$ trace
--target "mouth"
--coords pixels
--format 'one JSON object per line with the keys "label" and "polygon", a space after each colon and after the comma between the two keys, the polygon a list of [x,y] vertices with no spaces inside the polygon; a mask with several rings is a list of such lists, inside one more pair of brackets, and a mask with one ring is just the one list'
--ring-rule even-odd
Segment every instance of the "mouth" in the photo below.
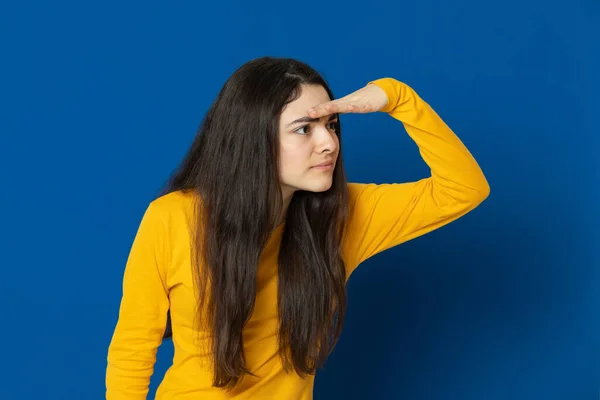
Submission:
{"label": "mouth", "polygon": [[326,162],[313,166],[312,169],[323,170],[329,170],[333,169],[333,162],[329,161],[330,162]]}

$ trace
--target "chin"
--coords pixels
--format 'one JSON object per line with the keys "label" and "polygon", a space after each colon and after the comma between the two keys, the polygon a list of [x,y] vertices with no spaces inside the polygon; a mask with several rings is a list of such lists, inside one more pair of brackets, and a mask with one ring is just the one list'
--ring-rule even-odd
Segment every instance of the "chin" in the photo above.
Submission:
{"label": "chin", "polygon": [[307,184],[304,190],[316,193],[324,192],[328,190],[332,187],[332,182],[330,181],[328,182],[324,182],[316,184],[308,185]]}
{"label": "chin", "polygon": [[286,191],[291,192],[301,191],[305,192],[320,193],[327,191],[332,187],[333,183],[333,179],[324,179],[318,180],[307,180],[292,182],[289,181],[283,184],[282,188],[284,189],[284,196]]}

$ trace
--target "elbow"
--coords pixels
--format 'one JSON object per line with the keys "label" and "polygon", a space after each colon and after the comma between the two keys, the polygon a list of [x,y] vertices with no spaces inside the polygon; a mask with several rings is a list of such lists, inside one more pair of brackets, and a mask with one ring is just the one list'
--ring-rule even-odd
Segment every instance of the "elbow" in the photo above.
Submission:
{"label": "elbow", "polygon": [[482,174],[482,178],[475,186],[474,184],[473,196],[472,200],[475,206],[480,204],[487,199],[490,193],[490,187],[488,182],[486,178]]}
{"label": "elbow", "polygon": [[490,186],[485,176],[481,173],[475,174],[468,179],[464,180],[460,187],[460,194],[455,195],[454,199],[462,203],[466,210],[469,211],[477,207],[489,197],[490,191]]}

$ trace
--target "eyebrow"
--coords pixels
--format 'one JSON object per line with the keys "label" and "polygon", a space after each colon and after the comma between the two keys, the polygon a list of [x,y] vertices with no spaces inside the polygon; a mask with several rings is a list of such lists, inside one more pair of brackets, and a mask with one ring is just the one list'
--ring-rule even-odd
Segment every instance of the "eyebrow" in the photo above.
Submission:
{"label": "eyebrow", "polygon": [[[289,127],[295,124],[307,122],[311,123],[320,121],[323,117],[319,118],[313,118],[307,116],[300,118],[293,121],[286,126]],[[328,121],[331,121],[337,118],[338,118],[338,114],[332,114],[330,115],[329,116]]]}

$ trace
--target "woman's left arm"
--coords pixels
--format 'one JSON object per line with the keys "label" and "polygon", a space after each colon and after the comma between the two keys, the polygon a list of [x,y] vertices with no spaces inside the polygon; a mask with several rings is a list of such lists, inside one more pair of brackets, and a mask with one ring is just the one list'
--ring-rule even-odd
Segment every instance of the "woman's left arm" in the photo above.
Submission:
{"label": "woman's left arm", "polygon": [[404,83],[392,78],[384,78],[371,82],[365,87],[343,98],[320,105],[308,111],[310,116],[331,113],[361,113],[381,111],[402,122],[407,132],[419,148],[420,154],[431,170],[431,176],[415,182],[386,184],[367,184],[349,183],[350,209],[346,238],[344,243],[347,267],[350,272],[366,259],[382,251],[432,231],[457,219],[474,209],[489,195],[490,189],[487,181],[477,162],[461,141],[428,104],[420,98],[414,90]]}

